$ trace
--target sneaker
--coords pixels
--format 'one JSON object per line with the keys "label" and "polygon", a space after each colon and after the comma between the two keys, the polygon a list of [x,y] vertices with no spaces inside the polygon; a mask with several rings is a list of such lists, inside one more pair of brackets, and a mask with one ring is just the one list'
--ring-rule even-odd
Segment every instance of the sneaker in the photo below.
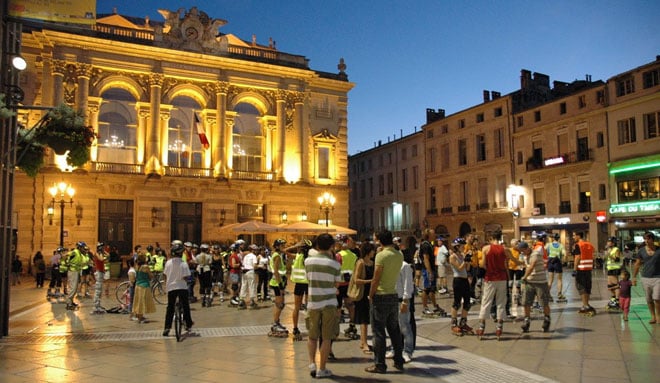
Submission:
{"label": "sneaker", "polygon": [[318,370],[316,371],[316,375],[315,377],[319,379],[321,378],[325,378],[333,376],[331,370],[327,369],[323,369],[325,370]]}
{"label": "sneaker", "polygon": [[403,359],[405,363],[407,363],[411,362],[412,358],[413,357],[409,354],[405,352],[403,354]]}
{"label": "sneaker", "polygon": [[166,337],[170,335],[169,334],[170,331],[171,330],[167,329],[163,331],[162,336]]}
{"label": "sneaker", "polygon": [[423,314],[427,315],[431,315],[433,314],[433,310],[432,312],[429,308],[424,308],[423,313]]}
{"label": "sneaker", "polygon": [[308,365],[308,368],[310,372],[310,376],[314,378],[315,376],[316,378],[317,367],[315,363],[312,363]]}
{"label": "sneaker", "polygon": [[392,359],[394,356],[394,351],[392,350],[390,350],[386,352],[385,357],[388,359]]}

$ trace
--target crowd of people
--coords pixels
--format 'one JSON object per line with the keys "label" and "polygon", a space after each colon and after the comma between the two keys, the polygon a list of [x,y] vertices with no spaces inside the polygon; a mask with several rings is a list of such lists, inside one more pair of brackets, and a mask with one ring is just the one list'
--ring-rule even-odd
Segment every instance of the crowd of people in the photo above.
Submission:
{"label": "crowd of people", "polygon": [[[574,233],[572,246],[567,250],[559,241],[561,236],[540,233],[531,241],[514,240],[504,244],[501,232],[493,232],[484,244],[472,234],[450,240],[426,229],[419,244],[413,235],[402,240],[386,230],[358,243],[351,236],[322,234],[311,240],[303,240],[288,246],[284,240],[276,238],[271,247],[252,244],[240,239],[230,245],[183,242],[176,240],[171,243],[169,254],[158,245],[136,246],[133,256],[127,260],[131,319],[144,324],[147,315],[156,311],[151,290],[152,281],[164,275],[168,299],[163,336],[169,336],[175,300],[181,301],[186,329],[190,330],[194,324],[189,305],[201,299],[202,306],[212,306],[214,297],[230,294],[229,305],[239,309],[256,308],[259,302],[272,301],[272,322],[270,335],[286,337],[290,331],[281,323],[288,281],[293,283],[294,306],[291,319],[293,340],[302,340],[300,313],[304,312],[311,375],[319,378],[333,375],[326,364],[334,358],[332,343],[339,335],[339,323],[347,321],[346,336],[359,340],[360,351],[373,356],[374,363],[365,370],[372,373],[387,373],[387,358],[393,359],[394,369],[403,370],[404,364],[412,360],[416,342],[415,297],[420,296],[424,315],[451,316],[451,332],[457,335],[473,334],[484,337],[488,315],[495,321],[495,336],[501,336],[505,319],[515,319],[518,313],[511,308],[518,300],[523,307],[522,332],[529,332],[534,306],[543,314],[542,330],[548,332],[551,324],[550,301],[566,301],[563,279],[564,268],[571,268],[581,303],[579,314],[594,315],[595,309],[589,304],[597,249],[578,232]],[[660,318],[660,249],[652,232],[646,232],[643,244],[632,257],[617,246],[617,237],[608,238],[603,260],[607,276],[607,288],[612,295],[607,308],[622,310],[623,320],[628,320],[631,289],[640,277],[653,324]],[[83,242],[77,242],[74,249],[56,248],[51,259],[51,275],[48,293],[66,297],[66,308],[73,311],[79,307],[75,297],[89,295],[89,286],[94,282],[94,314],[105,312],[101,299],[105,281],[109,278],[108,260],[110,247],[98,242],[95,253]],[[47,265],[39,251],[33,259],[37,287],[43,287]],[[17,255],[12,264],[12,284],[19,283],[22,264]],[[480,306],[478,320],[471,327],[468,323],[468,311],[477,302]],[[441,307],[435,295],[453,295],[448,312]],[[372,346],[368,342],[369,325],[372,333]],[[386,346],[388,335],[390,348]]]}

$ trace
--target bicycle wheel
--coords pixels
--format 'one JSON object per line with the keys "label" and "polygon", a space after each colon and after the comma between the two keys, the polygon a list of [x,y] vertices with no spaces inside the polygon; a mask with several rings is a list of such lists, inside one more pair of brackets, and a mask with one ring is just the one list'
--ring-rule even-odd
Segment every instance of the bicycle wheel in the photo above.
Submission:
{"label": "bicycle wheel", "polygon": [[115,294],[116,298],[120,305],[123,305],[128,303],[127,301],[127,297],[129,289],[129,281],[124,281],[117,286],[115,290]]}
{"label": "bicycle wheel", "polygon": [[163,284],[159,281],[152,286],[152,293],[155,301],[159,304],[164,305],[162,304],[167,304],[167,293]]}
{"label": "bicycle wheel", "polygon": [[182,333],[183,319],[183,315],[181,306],[177,298],[177,301],[175,305],[174,322],[175,333],[177,341],[177,342],[181,340]]}

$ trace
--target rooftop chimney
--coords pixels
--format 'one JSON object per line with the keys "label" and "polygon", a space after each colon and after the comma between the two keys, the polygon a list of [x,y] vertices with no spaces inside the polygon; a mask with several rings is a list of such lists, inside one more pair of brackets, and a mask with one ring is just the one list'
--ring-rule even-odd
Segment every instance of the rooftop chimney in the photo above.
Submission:
{"label": "rooftop chimney", "polygon": [[529,87],[530,84],[531,86],[531,71],[522,68],[521,73],[521,78],[520,76],[521,82],[521,89],[525,89]]}
{"label": "rooftop chimney", "polygon": [[483,99],[484,103],[486,103],[490,101],[490,92],[487,90],[483,90]]}
{"label": "rooftop chimney", "polygon": [[497,99],[501,97],[501,93],[496,91],[491,91],[491,96],[492,100],[493,100]]}

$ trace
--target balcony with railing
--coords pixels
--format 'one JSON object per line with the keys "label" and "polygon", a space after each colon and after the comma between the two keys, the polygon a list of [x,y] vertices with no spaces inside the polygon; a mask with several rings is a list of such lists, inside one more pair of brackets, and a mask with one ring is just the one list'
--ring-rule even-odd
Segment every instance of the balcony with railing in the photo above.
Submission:
{"label": "balcony with railing", "polygon": [[[145,167],[141,164],[132,164],[101,162],[91,162],[90,172],[121,174],[145,174]],[[187,167],[165,166],[163,175],[171,177],[208,178],[213,178],[213,169],[209,168],[193,168]],[[277,172],[271,172],[247,171],[233,170],[231,174],[230,178],[234,180],[261,181],[273,181],[277,179]]]}
{"label": "balcony with railing", "polygon": [[458,212],[469,212],[470,210],[470,205],[465,205],[461,206],[458,206]]}
{"label": "balcony with railing", "polygon": [[594,159],[593,149],[586,150],[568,153],[559,156],[543,158],[531,157],[526,161],[526,169],[529,171],[551,168],[584,162],[587,161],[593,161]]}
{"label": "balcony with railing", "polygon": [[484,202],[476,205],[476,210],[488,210],[490,208],[490,204],[488,202]]}
{"label": "balcony with railing", "polygon": [[451,214],[453,211],[453,207],[444,207],[442,208],[441,209],[441,213],[444,214]]}
{"label": "balcony with railing", "polygon": [[431,209],[427,209],[427,215],[437,215],[438,213],[438,209],[436,208],[429,208]]}

